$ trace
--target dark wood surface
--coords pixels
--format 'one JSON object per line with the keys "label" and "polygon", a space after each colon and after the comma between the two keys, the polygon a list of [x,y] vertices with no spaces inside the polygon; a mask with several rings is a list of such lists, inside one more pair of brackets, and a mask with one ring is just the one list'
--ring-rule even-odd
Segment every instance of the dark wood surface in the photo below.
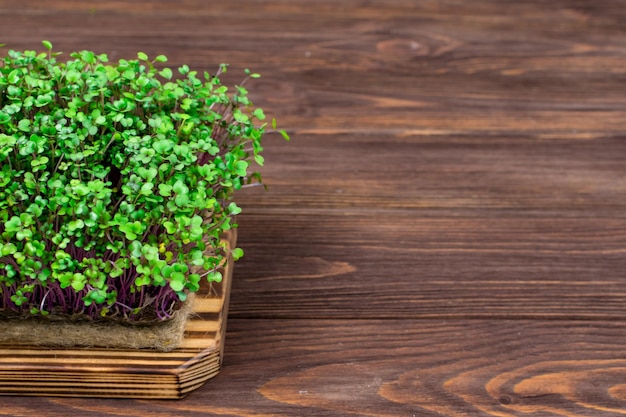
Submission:
{"label": "dark wood surface", "polygon": [[616,416],[626,414],[626,47],[626,0],[494,1],[335,0],[201,1],[1,1],[0,6],[0,41],[15,49],[38,48],[42,39],[52,40],[57,50],[93,49],[114,59],[132,58],[137,51],[169,55],[171,64],[213,70],[223,61],[231,64],[226,80],[237,81],[247,66],[264,76],[250,87],[254,101],[291,133],[291,143],[268,136],[264,175],[270,191],[252,187],[240,193],[240,243],[247,255],[236,265],[223,371],[214,379],[182,401],[155,401],[0,397],[0,415],[15,416],[206,416],[595,416]]}

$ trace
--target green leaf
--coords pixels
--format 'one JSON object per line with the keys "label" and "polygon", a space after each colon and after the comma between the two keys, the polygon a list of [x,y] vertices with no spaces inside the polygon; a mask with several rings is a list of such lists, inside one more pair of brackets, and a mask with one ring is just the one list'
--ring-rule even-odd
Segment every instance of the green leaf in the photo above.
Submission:
{"label": "green leaf", "polygon": [[248,163],[248,162],[241,160],[243,161],[237,161],[235,165],[235,170],[236,174],[242,177],[245,177],[247,173]]}
{"label": "green leaf", "polygon": [[51,275],[52,273],[53,272],[49,269],[44,269],[38,274],[37,279],[42,282],[46,282]]}
{"label": "green leaf", "polygon": [[74,273],[72,277],[70,286],[77,292],[81,291],[84,289],[86,282],[85,276],[81,273]]}
{"label": "green leaf", "polygon": [[143,52],[138,52],[137,55],[138,59],[143,61],[147,61],[148,59],[148,55]]}
{"label": "green leaf", "polygon": [[82,300],[86,303],[85,304],[93,302],[97,304],[102,304],[106,299],[106,292],[100,289],[92,289]]}
{"label": "green leaf", "polygon": [[290,137],[285,130],[280,130],[279,132],[283,138],[287,141],[290,141]]}
{"label": "green leaf", "polygon": [[140,190],[140,194],[143,195],[152,195],[152,190],[154,186],[154,184],[149,182],[144,184],[143,184]]}
{"label": "green leaf", "polygon": [[249,117],[245,114],[241,112],[241,111],[237,109],[237,110],[233,112],[233,118],[238,122],[246,124],[249,120]]}
{"label": "green leaf", "polygon": [[31,161],[31,166],[35,167],[43,165],[45,165],[49,162],[49,158],[45,156],[41,156]]}
{"label": "green leaf", "polygon": [[265,120],[266,117],[262,109],[261,108],[257,108],[253,113],[253,114],[257,119],[261,120]]}
{"label": "green leaf", "polygon": [[18,129],[24,132],[29,132],[30,130],[31,121],[28,119],[23,119],[18,122]]}
{"label": "green leaf", "polygon": [[24,229],[26,230],[21,230],[16,233],[16,238],[21,241],[30,239],[31,237],[32,239],[32,231],[28,229]]}
{"label": "green leaf", "polygon": [[163,223],[163,225],[165,228],[168,234],[172,234],[176,233],[177,229],[177,228],[172,221],[167,221]]}
{"label": "green leaf", "polygon": [[85,61],[86,63],[91,64],[95,63],[95,58],[96,60],[95,54],[91,51],[81,51],[80,54],[81,59]]}
{"label": "green leaf", "polygon": [[28,301],[28,299],[22,295],[21,294],[15,294],[10,297],[12,301],[17,305],[15,306],[20,306]]}
{"label": "green leaf", "polygon": [[261,77],[261,75],[257,73],[252,73],[249,69],[245,69],[244,72],[251,78],[256,79]]}
{"label": "green leaf", "polygon": [[131,223],[127,223],[119,226],[119,230],[125,234],[126,239],[131,240],[135,240],[139,234],[143,232],[143,226],[141,222],[137,221]]}
{"label": "green leaf", "polygon": [[157,175],[157,169],[153,167],[147,169],[143,167],[138,167],[137,169],[137,173],[138,173],[140,177],[147,181],[152,181]]}
{"label": "green leaf", "polygon": [[45,48],[49,51],[51,51],[53,47],[51,42],[46,40],[43,40],[42,43]]}
{"label": "green leaf", "polygon": [[139,287],[149,285],[151,282],[150,278],[148,277],[149,276],[143,275],[136,278],[134,284]]}
{"label": "green leaf", "polygon": [[212,271],[206,275],[206,280],[209,282],[221,282],[222,280],[222,274],[218,271]]}
{"label": "green leaf", "polygon": [[177,194],[175,198],[175,204],[180,207],[184,207],[188,205],[190,200],[189,201],[189,197],[185,194]]}
{"label": "green leaf", "polygon": [[177,292],[182,291],[185,287],[185,277],[183,273],[179,272],[172,272],[169,284],[172,289],[173,290]]}
{"label": "green leaf", "polygon": [[183,181],[179,180],[177,180],[173,186],[173,191],[178,194],[184,194],[188,193],[189,189],[188,188],[184,183]]}
{"label": "green leaf", "polygon": [[237,206],[238,205],[234,202],[231,202],[228,206],[228,210],[229,214],[234,215],[241,213],[241,208]]}
{"label": "green leaf", "polygon": [[82,229],[84,227],[84,223],[83,220],[79,219],[78,220],[72,221],[67,224],[68,230],[70,231],[74,231],[78,229]]}
{"label": "green leaf", "polygon": [[52,98],[48,95],[38,95],[35,101],[35,106],[38,107],[43,107],[47,105],[52,102]]}
{"label": "green leaf", "polygon": [[166,278],[172,277],[171,276],[174,271],[171,265],[166,265],[161,268],[161,274]]}
{"label": "green leaf", "polygon": [[3,245],[0,251],[1,256],[7,256],[12,255],[17,251],[17,247],[12,243],[8,243]]}
{"label": "green leaf", "polygon": [[159,190],[159,194],[164,197],[168,197],[171,195],[172,191],[172,186],[168,184],[159,184],[158,186]]}
{"label": "green leaf", "polygon": [[193,227],[199,227],[203,224],[204,220],[201,216],[197,215],[196,215],[192,217],[190,221],[190,225]]}
{"label": "green leaf", "polygon": [[22,223],[20,218],[16,216],[12,216],[5,224],[5,231],[10,232],[15,232],[19,230],[20,230]]}
{"label": "green leaf", "polygon": [[142,247],[141,243],[137,241],[134,241],[129,245],[130,253],[134,258],[140,258],[142,254]]}
{"label": "green leaf", "polygon": [[40,217],[43,213],[43,211],[40,206],[35,204],[32,204],[28,207],[27,212],[33,214],[33,216],[38,217]]}
{"label": "green leaf", "polygon": [[13,69],[15,70],[11,71],[7,77],[8,82],[11,84],[16,84],[18,83],[20,79],[19,74],[20,76],[20,73],[18,69]]}
{"label": "green leaf", "polygon": [[202,266],[204,263],[204,259],[200,258],[196,258],[192,259],[191,263],[196,266]]}
{"label": "green leaf", "polygon": [[231,254],[233,258],[234,261],[236,261],[240,259],[244,254],[243,250],[240,248],[236,248],[232,250]]}
{"label": "green leaf", "polygon": [[155,58],[155,62],[158,62],[163,63],[168,61],[167,57],[164,55],[159,55]]}
{"label": "green leaf", "polygon": [[169,80],[172,78],[173,74],[171,69],[169,68],[165,68],[159,72],[159,75],[168,80]]}
{"label": "green leaf", "polygon": [[187,281],[186,288],[187,288],[192,292],[197,292],[200,288],[199,281],[200,283],[200,278],[201,278],[199,274],[190,274]]}
{"label": "green leaf", "polygon": [[66,76],[66,80],[71,83],[75,83],[79,80],[81,79],[81,74],[80,72],[73,69],[69,69],[71,70],[68,70],[65,76]]}
{"label": "green leaf", "polygon": [[167,140],[159,140],[161,141],[157,141],[153,144],[153,148],[157,153],[161,154],[165,154],[168,153],[173,149],[174,145],[171,141]]}

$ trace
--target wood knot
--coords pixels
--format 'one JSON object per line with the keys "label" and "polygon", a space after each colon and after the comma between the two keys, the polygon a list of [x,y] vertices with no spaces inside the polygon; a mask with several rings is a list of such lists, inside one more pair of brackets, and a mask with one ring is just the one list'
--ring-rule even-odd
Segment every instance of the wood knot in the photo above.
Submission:
{"label": "wood knot", "polygon": [[384,53],[385,55],[409,57],[429,55],[430,49],[426,44],[410,39],[390,39],[378,43],[377,46],[378,51]]}

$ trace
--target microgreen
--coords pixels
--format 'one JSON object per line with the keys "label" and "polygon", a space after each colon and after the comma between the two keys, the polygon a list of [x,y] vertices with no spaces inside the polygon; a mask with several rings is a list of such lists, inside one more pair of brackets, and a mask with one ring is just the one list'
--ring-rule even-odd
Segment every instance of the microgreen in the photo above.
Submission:
{"label": "microgreen", "polygon": [[[139,318],[147,311],[161,319],[170,317],[191,292],[198,291],[200,280],[221,281],[220,268],[228,258],[220,237],[235,224],[232,218],[242,210],[232,201],[233,193],[260,175],[249,171],[251,162],[263,165],[261,140],[267,127],[265,111],[252,105],[246,87],[223,85],[218,76],[228,68],[222,64],[216,75],[194,71],[185,64],[175,69],[162,66],[168,59],[162,54],[151,60],[141,51],[136,58],[109,63],[107,55],[86,51],[71,53],[67,62],[59,62],[50,42],[42,41],[46,52],[9,50],[0,67],[0,310],[24,314],[44,314],[86,315],[92,318],[109,317]],[[241,258],[243,250],[235,248],[231,251],[233,259]],[[258,74],[246,70],[247,78],[259,78]]]}

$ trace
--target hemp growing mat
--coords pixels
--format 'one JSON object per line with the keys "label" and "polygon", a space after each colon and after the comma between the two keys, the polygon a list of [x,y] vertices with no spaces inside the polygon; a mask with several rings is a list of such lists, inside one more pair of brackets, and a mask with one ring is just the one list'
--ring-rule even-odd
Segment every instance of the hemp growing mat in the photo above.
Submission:
{"label": "hemp growing mat", "polygon": [[[199,292],[186,303],[188,310],[169,321],[158,325],[153,329],[109,323],[96,326],[92,323],[54,323],[56,331],[66,336],[79,332],[85,335],[93,331],[91,341],[54,346],[36,339],[42,328],[37,326],[52,327],[52,323],[14,323],[31,327],[20,329],[31,333],[16,338],[17,328],[10,330],[8,320],[0,323],[0,395],[96,397],[171,399],[181,398],[199,387],[218,373],[221,367],[233,266],[230,258],[223,271],[222,283],[203,283]],[[236,231],[232,230],[225,238],[232,248],[236,242]],[[136,341],[141,338],[131,332],[146,331],[143,336],[151,341],[148,345]],[[117,339],[118,347],[111,347],[107,340]],[[81,325],[79,329],[70,329],[73,324]],[[91,330],[83,328],[94,326]]]}

